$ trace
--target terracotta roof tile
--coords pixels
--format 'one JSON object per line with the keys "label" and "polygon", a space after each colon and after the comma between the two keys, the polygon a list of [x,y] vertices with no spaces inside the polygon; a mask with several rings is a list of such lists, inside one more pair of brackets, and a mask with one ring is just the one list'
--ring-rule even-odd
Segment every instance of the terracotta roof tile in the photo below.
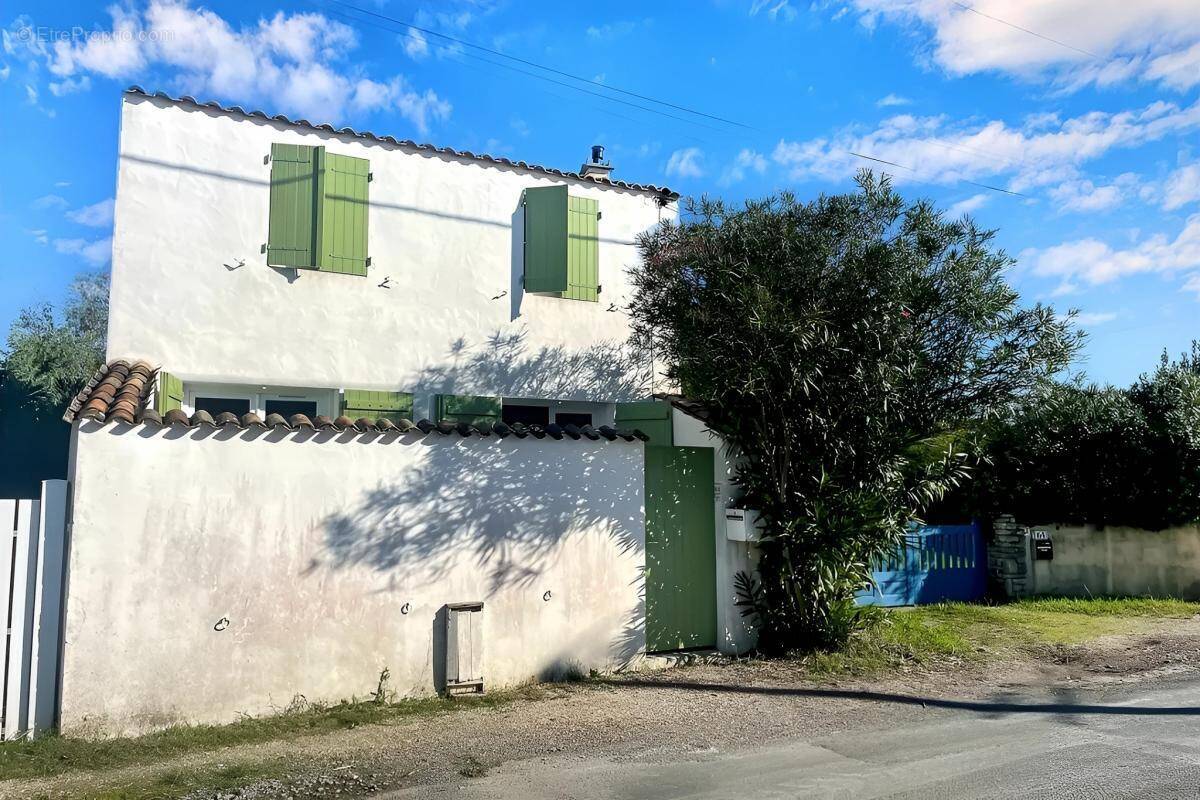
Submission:
{"label": "terracotta roof tile", "polygon": [[179,105],[189,105],[199,108],[210,109],[237,116],[273,121],[292,126],[324,131],[399,146],[403,148],[506,166],[589,183],[654,194],[668,202],[678,199],[680,195],[671,189],[650,184],[633,183],[604,177],[586,176],[578,173],[482,153],[477,153],[387,136],[380,136],[368,131],[360,132],[348,127],[336,128],[328,124],[316,124],[303,119],[293,120],[284,115],[270,115],[260,110],[247,111],[237,106],[223,106],[215,102],[201,102],[190,96],[173,97],[162,92],[149,92],[135,84],[126,89],[126,93],[145,97],[158,98]]}
{"label": "terracotta roof tile", "polygon": [[200,409],[190,416],[181,409],[171,409],[163,415],[147,405],[158,369],[146,363],[116,360],[100,368],[84,388],[75,396],[63,417],[65,421],[86,420],[155,426],[213,427],[222,429],[331,430],[365,433],[458,435],[464,437],[510,436],[577,440],[581,438],[631,441],[646,440],[645,434],[637,430],[619,430],[607,425],[598,427],[550,424],[546,426],[511,424],[500,422],[472,424],[464,423],[400,420],[362,417],[352,421],[345,414],[334,419],[322,415],[310,420],[305,414],[296,414],[287,419],[277,413],[268,414],[265,421],[252,411],[239,416],[224,411],[214,416]]}

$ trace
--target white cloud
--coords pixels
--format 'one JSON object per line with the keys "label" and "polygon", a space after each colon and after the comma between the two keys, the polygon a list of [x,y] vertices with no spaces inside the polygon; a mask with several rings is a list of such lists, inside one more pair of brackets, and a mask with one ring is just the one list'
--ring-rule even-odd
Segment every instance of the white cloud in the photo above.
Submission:
{"label": "white cloud", "polygon": [[631,21],[627,20],[604,24],[599,26],[591,25],[585,31],[586,36],[593,41],[607,42],[622,37],[631,33],[641,26],[648,26],[652,24],[652,19],[646,19],[639,21]]}
{"label": "white cloud", "polygon": [[1169,211],[1174,210],[1193,202],[1200,200],[1200,162],[1181,167],[1172,172],[1166,179],[1163,190],[1163,208]]}
{"label": "white cloud", "polygon": [[65,208],[68,204],[66,199],[56,194],[48,194],[34,200],[31,204],[31,208],[38,210],[44,210],[56,208]]}
{"label": "white cloud", "polygon": [[1009,0],[974,0],[968,5],[939,0],[851,0],[868,30],[884,19],[933,35],[923,45],[920,60],[930,60],[954,76],[995,70],[1028,79],[1048,79],[1069,91],[1091,84],[1102,87],[1137,78],[1159,82],[1169,88],[1182,91],[1200,83],[1200,3],[1189,0],[1145,0],[1133,4],[1120,0],[1058,0],[1054,2],[1013,2]]}
{"label": "white cloud", "polygon": [[1111,209],[1121,204],[1127,196],[1138,188],[1139,180],[1134,173],[1126,173],[1117,177],[1111,184],[1098,185],[1089,179],[1069,180],[1048,189],[1048,194],[1060,210],[1078,212],[1097,212]]}
{"label": "white cloud", "polygon": [[0,66],[0,81],[6,81],[11,73],[11,67],[5,63]]}
{"label": "white cloud", "polygon": [[906,106],[912,104],[912,100],[906,97],[891,93],[880,99],[876,102],[876,106],[882,108],[891,107]]}
{"label": "white cloud", "polygon": [[27,229],[26,233],[33,237],[38,244],[44,245],[48,244],[48,232],[44,229]]}
{"label": "white cloud", "polygon": [[796,9],[792,7],[789,0],[752,0],[749,13],[752,17],[765,9],[767,15],[773,22],[781,20],[785,22],[791,22],[795,20],[798,14]]}
{"label": "white cloud", "polygon": [[234,102],[260,104],[269,108],[316,119],[337,120],[347,112],[397,112],[424,134],[432,121],[447,118],[451,105],[431,90],[416,89],[400,74],[382,81],[365,74],[362,68],[348,63],[347,54],[358,46],[354,29],[317,13],[277,13],[238,29],[209,9],[190,7],[185,0],[151,0],[142,12],[111,5],[112,30],[72,41],[58,41],[43,57],[57,81],[51,88],[57,95],[85,89],[89,75],[130,79],[151,70],[167,70],[180,93],[214,96]]}
{"label": "white cloud", "polygon": [[111,225],[113,221],[114,200],[110,198],[69,212],[65,215],[76,223],[92,227],[106,227]]}
{"label": "white cloud", "polygon": [[696,147],[692,147],[674,151],[670,156],[665,169],[667,175],[683,178],[696,178],[701,177],[705,174],[702,165],[703,155],[700,149]]}
{"label": "white cloud", "polygon": [[410,29],[407,34],[400,37],[407,55],[414,60],[422,60],[428,56],[429,52],[429,47],[428,42],[425,36],[420,30],[414,29]]}
{"label": "white cloud", "polygon": [[1172,273],[1200,267],[1200,213],[1189,218],[1180,233],[1172,240],[1163,234],[1156,234],[1122,249],[1115,249],[1106,243],[1091,237],[1064,243],[1044,249],[1029,249],[1020,254],[1020,264],[1037,276],[1060,280],[1058,294],[1067,293],[1076,287],[1079,281],[1094,285],[1108,283],[1131,275],[1147,273]]}
{"label": "white cloud", "polygon": [[768,167],[768,162],[765,156],[751,149],[742,149],[737,156],[732,164],[724,170],[718,182],[725,187],[743,180],[748,169],[760,175],[765,173]]}
{"label": "white cloud", "polygon": [[74,79],[69,78],[61,81],[53,81],[49,82],[48,86],[52,94],[57,97],[60,97],[77,92],[86,91],[91,88],[91,82],[87,74]]}
{"label": "white cloud", "polygon": [[987,203],[990,198],[989,194],[979,193],[967,198],[952,205],[947,209],[946,214],[950,219],[958,219],[965,215],[970,214],[977,210]]}
{"label": "white cloud", "polygon": [[1080,325],[1088,327],[1104,324],[1117,318],[1118,314],[1115,312],[1081,312],[1075,317],[1075,321]]}
{"label": "white cloud", "polygon": [[69,187],[72,183],[69,181],[58,181],[53,184],[57,188],[62,188]]}
{"label": "white cloud", "polygon": [[1200,300],[1200,272],[1194,272],[1187,275],[1185,281],[1181,287],[1181,291],[1186,292],[1190,292],[1196,294],[1198,300]]}
{"label": "white cloud", "polygon": [[107,237],[102,239],[91,241],[79,238],[69,239],[54,239],[54,246],[56,251],[62,254],[77,255],[93,266],[99,266],[107,263],[111,259],[112,239]]}
{"label": "white cloud", "polygon": [[[1112,113],[1095,111],[1067,119],[1029,118],[1014,127],[999,119],[978,123],[953,123],[943,116],[920,117],[904,114],[885,119],[872,131],[853,126],[835,132],[832,136],[802,141],[780,140],[773,152],[773,161],[787,168],[792,179],[842,180],[866,165],[892,172],[898,181],[916,180],[946,184],[962,181],[1006,181],[1008,188],[1021,193],[1040,186],[1054,186],[1080,179],[1079,167],[1116,149],[1137,147],[1163,138],[1200,129],[1200,100],[1186,107],[1157,100],[1145,107]],[[852,152],[903,165],[899,170],[862,160]],[[1064,203],[1075,197],[1065,193]]]}

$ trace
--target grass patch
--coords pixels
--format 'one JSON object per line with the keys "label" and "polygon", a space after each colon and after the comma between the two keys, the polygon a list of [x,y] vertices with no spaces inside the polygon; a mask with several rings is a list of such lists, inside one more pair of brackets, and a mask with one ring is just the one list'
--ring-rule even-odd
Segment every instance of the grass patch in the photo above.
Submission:
{"label": "grass patch", "polygon": [[953,603],[894,610],[878,615],[854,635],[842,649],[804,655],[806,668],[818,679],[877,674],[906,666],[957,660],[978,661],[1049,644],[1078,644],[1106,635],[1133,632],[1148,618],[1164,619],[1187,618],[1200,614],[1200,603],[1169,599],[1135,598],[1099,599],[1035,598],[999,606]]}
{"label": "grass patch", "polygon": [[[270,716],[249,718],[227,725],[179,726],[136,738],[89,740],[49,735],[29,741],[0,743],[0,780],[43,778],[79,771],[97,771],[165,761],[187,754],[213,751],[232,746],[290,739],[415,717],[445,713],[455,709],[499,707],[520,698],[532,699],[539,695],[537,687],[530,686],[503,692],[494,692],[476,697],[460,696],[452,700],[438,697],[386,702],[346,702],[326,707],[314,706]],[[222,776],[214,773],[210,778],[217,781]],[[170,780],[169,773],[163,773],[163,780]]]}

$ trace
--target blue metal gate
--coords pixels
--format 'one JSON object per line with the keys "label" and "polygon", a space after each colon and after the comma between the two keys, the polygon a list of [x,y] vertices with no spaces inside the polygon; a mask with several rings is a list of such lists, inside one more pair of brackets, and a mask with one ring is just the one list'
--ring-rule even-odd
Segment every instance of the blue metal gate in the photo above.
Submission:
{"label": "blue metal gate", "polygon": [[928,604],[946,601],[970,601],[982,597],[986,589],[986,551],[978,524],[913,528],[896,551],[876,564],[873,573],[875,585],[860,592],[856,601],[861,605],[899,606]]}

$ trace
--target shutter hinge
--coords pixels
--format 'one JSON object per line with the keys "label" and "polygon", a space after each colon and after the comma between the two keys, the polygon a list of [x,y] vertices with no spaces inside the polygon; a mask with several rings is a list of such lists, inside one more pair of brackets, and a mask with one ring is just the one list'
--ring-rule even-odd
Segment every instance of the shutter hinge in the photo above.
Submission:
{"label": "shutter hinge", "polygon": [[373,181],[373,172],[368,172],[367,179],[368,183]]}

